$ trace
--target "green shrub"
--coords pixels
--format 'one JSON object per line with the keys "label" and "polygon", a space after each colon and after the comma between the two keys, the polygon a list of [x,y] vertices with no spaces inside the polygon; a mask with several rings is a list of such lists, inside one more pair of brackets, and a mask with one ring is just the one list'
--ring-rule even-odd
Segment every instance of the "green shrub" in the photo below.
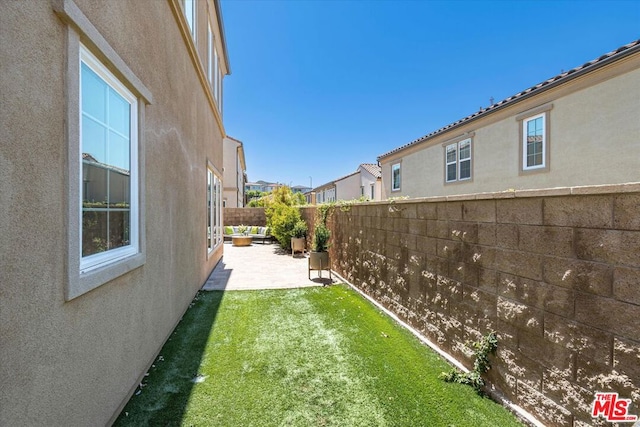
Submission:
{"label": "green shrub", "polygon": [[298,208],[293,206],[294,200],[292,196],[290,188],[286,187],[280,187],[272,192],[272,194],[267,198],[268,200],[265,210],[265,214],[267,219],[267,226],[271,228],[271,233],[277,240],[283,249],[290,249],[291,242],[291,238],[293,234],[294,228],[301,219],[301,215]]}
{"label": "green shrub", "polygon": [[300,193],[301,192],[297,192],[292,194],[293,204],[299,206],[308,204],[305,197],[304,194]]}
{"label": "green shrub", "polygon": [[303,220],[299,220],[294,226],[293,230],[292,231],[292,237],[301,238],[305,238],[308,231],[307,223]]}
{"label": "green shrub", "polygon": [[320,223],[315,228],[313,243],[313,252],[325,252],[328,250],[329,244],[328,242],[330,238],[330,230],[324,224]]}
{"label": "green shrub", "polygon": [[490,368],[489,354],[495,354],[497,347],[497,336],[495,332],[491,332],[487,335],[471,345],[474,347],[475,358],[473,370],[467,373],[461,373],[454,369],[448,372],[441,373],[440,377],[446,382],[455,382],[472,386],[478,394],[482,395],[485,383],[481,375],[488,371]]}

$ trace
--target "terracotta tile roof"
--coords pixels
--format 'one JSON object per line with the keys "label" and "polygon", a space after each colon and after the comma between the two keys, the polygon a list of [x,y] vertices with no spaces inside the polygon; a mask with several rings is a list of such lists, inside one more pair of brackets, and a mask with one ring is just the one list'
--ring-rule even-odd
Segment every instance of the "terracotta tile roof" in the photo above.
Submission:
{"label": "terracotta tile roof", "polygon": [[359,166],[361,167],[371,174],[376,178],[381,178],[381,167],[376,164],[368,163],[364,163]]}
{"label": "terracotta tile roof", "polygon": [[378,156],[378,161],[383,158],[434,137],[445,132],[510,105],[569,81],[577,77],[599,69],[603,66],[616,61],[640,51],[640,39],[603,55],[584,64],[555,76],[490,106],[486,108],[483,108],[473,114],[466,117],[428,134],[397,148]]}

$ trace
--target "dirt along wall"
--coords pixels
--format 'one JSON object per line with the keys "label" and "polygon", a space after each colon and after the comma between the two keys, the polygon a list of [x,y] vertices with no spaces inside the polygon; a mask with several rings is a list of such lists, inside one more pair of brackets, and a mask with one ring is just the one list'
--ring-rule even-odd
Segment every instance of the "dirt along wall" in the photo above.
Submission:
{"label": "dirt along wall", "polygon": [[[488,376],[492,386],[547,425],[570,426],[592,425],[591,408],[595,392],[618,392],[621,398],[632,399],[634,415],[640,415],[640,205],[640,184],[510,192],[352,205],[347,209],[335,208],[329,224],[332,234],[331,256],[333,269],[469,368],[473,366],[472,350],[468,344],[495,330],[498,335],[498,349]],[[310,223],[315,216],[314,209],[306,209],[303,215]]]}

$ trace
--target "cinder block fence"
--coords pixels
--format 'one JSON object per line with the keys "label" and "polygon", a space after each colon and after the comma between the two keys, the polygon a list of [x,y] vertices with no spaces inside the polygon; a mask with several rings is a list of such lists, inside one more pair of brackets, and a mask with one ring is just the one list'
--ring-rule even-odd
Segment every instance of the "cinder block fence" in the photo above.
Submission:
{"label": "cinder block fence", "polygon": [[266,226],[266,220],[264,208],[225,208],[223,210],[223,221],[224,225],[234,226],[235,225],[260,226]]}
{"label": "cinder block fence", "polygon": [[[640,184],[507,192],[353,205],[346,209],[335,209],[329,223],[332,233],[331,257],[334,270],[386,307],[469,368],[473,365],[472,351],[468,344],[492,330],[498,332],[499,346],[489,378],[493,386],[509,399],[527,410],[545,424],[552,426],[593,426],[590,411],[595,392],[613,391],[634,402],[635,415],[640,415]],[[303,215],[313,228],[315,208],[305,208]]]}

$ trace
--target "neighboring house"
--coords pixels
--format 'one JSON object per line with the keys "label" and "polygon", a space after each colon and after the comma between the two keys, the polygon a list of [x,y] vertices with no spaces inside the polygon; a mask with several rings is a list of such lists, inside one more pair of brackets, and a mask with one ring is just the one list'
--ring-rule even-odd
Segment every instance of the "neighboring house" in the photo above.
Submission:
{"label": "neighboring house", "polygon": [[572,186],[640,182],[640,41],[636,41],[585,64],[554,77],[405,145],[379,156],[384,184],[383,198],[401,196],[418,197]]}
{"label": "neighboring house", "polygon": [[366,163],[360,165],[357,172],[359,172],[360,180],[360,195],[365,197],[372,201],[381,200],[382,196],[382,178],[381,167],[376,164]]}
{"label": "neighboring house", "polygon": [[245,193],[249,191],[262,191],[263,186],[261,184],[253,182],[249,182],[245,183]]}
{"label": "neighboring house", "polygon": [[270,192],[282,186],[282,184],[276,183],[263,183],[263,189],[262,191],[266,192]]}
{"label": "neighboring house", "polygon": [[[325,184],[314,189],[316,197],[316,203],[321,203],[342,200],[352,200],[364,197],[370,200],[381,200],[382,188],[381,168],[375,164],[365,163],[360,165],[356,171],[347,175]],[[308,191],[305,195],[308,203],[312,203],[311,191]]]}
{"label": "neighboring house", "polygon": [[327,183],[315,188],[314,190],[316,197],[316,203],[320,204],[321,203],[331,202],[336,201],[336,186],[334,181],[330,181],[332,182]]}
{"label": "neighboring house", "polygon": [[244,207],[246,174],[246,167],[243,143],[233,137],[226,136],[224,139],[224,150],[223,195],[223,207]]}
{"label": "neighboring house", "polygon": [[245,184],[245,191],[252,191],[271,192],[283,185],[278,183],[273,183],[260,180],[256,182],[249,182]]}
{"label": "neighboring house", "polygon": [[222,118],[223,78],[229,71],[219,0],[145,0],[110,2],[83,0],[54,0],[50,1],[4,1],[0,7],[1,108],[0,185],[0,305],[0,425],[110,425],[140,383],[164,343],[223,254],[221,213],[224,128]]}
{"label": "neighboring house", "polygon": [[304,194],[312,190],[310,189],[312,188],[299,185],[297,185],[290,188],[293,193],[300,193]]}
{"label": "neighboring house", "polygon": [[361,195],[361,184],[360,175],[358,171],[349,174],[345,176],[339,178],[334,181],[335,187],[335,200],[351,200],[359,198]]}

